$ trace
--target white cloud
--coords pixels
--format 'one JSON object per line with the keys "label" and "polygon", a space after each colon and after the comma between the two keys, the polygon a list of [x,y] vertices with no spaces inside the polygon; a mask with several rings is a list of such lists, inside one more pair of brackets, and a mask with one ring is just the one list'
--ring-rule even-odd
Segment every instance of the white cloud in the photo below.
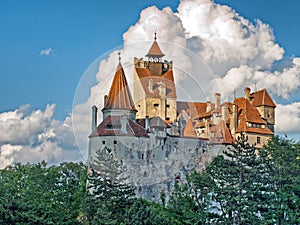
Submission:
{"label": "white cloud", "polygon": [[[283,58],[284,50],[276,43],[272,30],[269,25],[263,23],[258,19],[254,24],[241,16],[228,6],[218,5],[209,0],[181,0],[178,9],[178,13],[174,13],[169,7],[160,10],[154,6],[144,9],[141,13],[138,22],[130,27],[123,35],[124,43],[121,50],[122,54],[122,63],[129,83],[133,83],[133,57],[144,58],[152,43],[154,30],[157,30],[159,44],[165,55],[165,59],[172,59],[174,63],[178,94],[179,99],[203,101],[212,96],[214,92],[221,92],[224,100],[233,96],[234,89],[239,95],[246,85],[253,89],[258,88],[267,88],[273,96],[288,98],[299,88],[299,59],[294,57],[290,66],[274,70],[273,65],[276,61]],[[107,58],[99,63],[99,70],[96,76],[98,83],[90,89],[90,96],[85,103],[75,106],[73,113],[73,122],[76,136],[82,146],[88,146],[86,137],[90,131],[90,117],[92,105],[96,105],[101,110],[103,106],[103,96],[107,93],[118,62],[117,53],[119,49],[111,52]],[[206,68],[205,63],[212,70],[213,74]]]}
{"label": "white cloud", "polygon": [[45,49],[42,49],[39,54],[43,56],[48,56],[53,55],[55,51],[54,50],[53,48],[49,47]]}
{"label": "white cloud", "polygon": [[0,169],[14,162],[30,162],[32,163],[44,160],[51,163],[55,163],[63,161],[75,160],[79,160],[81,157],[80,153],[75,143],[71,125],[69,122],[69,116],[64,122],[53,119],[53,114],[56,106],[52,104],[46,106],[45,110],[35,110],[31,111],[29,105],[23,106],[13,111],[5,112],[0,114],[0,133],[2,134],[0,137]]}
{"label": "white cloud", "polygon": [[276,130],[280,133],[296,133],[300,134],[300,102],[296,102],[286,105],[284,105],[278,104],[276,110]]}
{"label": "white cloud", "polygon": [[[130,27],[123,35],[124,46],[121,47],[122,56],[122,62],[129,84],[133,83],[133,57],[144,58],[152,43],[154,30],[158,31],[158,41],[168,60],[173,60],[179,98],[188,100],[205,101],[215,92],[222,92],[223,99],[233,95],[233,91],[248,86],[252,88],[267,88],[273,97],[278,95],[278,99],[292,97],[299,90],[300,64],[300,58],[291,58],[289,62],[275,65],[277,60],[283,60],[284,49],[276,43],[271,27],[258,20],[253,23],[240,15],[228,6],[215,4],[210,0],[181,0],[177,13],[172,12],[171,8],[167,7],[161,10],[153,6],[142,11],[138,22]],[[118,63],[118,50],[114,50],[103,60],[99,64],[99,70],[96,76],[97,84],[85,91],[90,94],[85,102],[75,105],[71,116],[66,117],[64,121],[54,120],[53,115],[56,105],[49,105],[43,110],[30,111],[29,106],[23,106],[16,110],[0,114],[0,165],[6,165],[20,160],[34,162],[42,159],[53,162],[59,162],[63,160],[71,160],[80,158],[80,153],[76,148],[72,129],[74,129],[76,140],[82,155],[86,158],[91,122],[91,106],[96,105],[99,109],[99,116],[103,105],[103,96],[108,93],[112,78]],[[281,133],[298,132],[300,102],[287,105],[278,104],[277,113],[276,129]],[[54,49],[49,47],[40,51],[40,55],[48,56],[54,54]],[[82,82],[89,80],[83,77]],[[78,85],[87,88],[85,84]]]}

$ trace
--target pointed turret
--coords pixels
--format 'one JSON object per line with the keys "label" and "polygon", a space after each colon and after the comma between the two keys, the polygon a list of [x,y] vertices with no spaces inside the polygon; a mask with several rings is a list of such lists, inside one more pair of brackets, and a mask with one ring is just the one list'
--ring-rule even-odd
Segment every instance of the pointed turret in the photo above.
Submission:
{"label": "pointed turret", "polygon": [[[137,111],[134,106],[133,100],[130,92],[129,88],[123,68],[121,64],[121,62],[120,61],[116,70],[110,90],[108,96],[105,97],[104,106],[102,110],[104,118],[106,118],[109,114],[116,115],[129,114],[133,114],[130,116],[133,120]],[[121,58],[119,55],[119,62]]]}
{"label": "pointed turret", "polygon": [[188,119],[187,123],[184,129],[183,134],[184,137],[192,137],[197,138],[197,135],[195,130],[191,119]]}
{"label": "pointed turret", "polygon": [[160,48],[156,40],[157,39],[156,36],[156,30],[155,32],[154,41],[147,55],[145,56],[153,59],[157,58],[155,59],[158,59],[160,62],[160,60],[165,54],[164,55]]}

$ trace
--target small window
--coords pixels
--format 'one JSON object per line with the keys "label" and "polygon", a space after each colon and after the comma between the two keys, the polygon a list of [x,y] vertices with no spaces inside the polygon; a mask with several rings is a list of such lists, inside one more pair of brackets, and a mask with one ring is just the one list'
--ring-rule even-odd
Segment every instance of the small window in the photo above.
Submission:
{"label": "small window", "polygon": [[120,130],[121,128],[121,124],[108,124],[106,127],[107,130]]}
{"label": "small window", "polygon": [[141,155],[142,160],[144,160],[144,154]]}
{"label": "small window", "polygon": [[168,117],[166,117],[166,120],[170,120],[170,118]]}
{"label": "small window", "polygon": [[257,137],[257,144],[261,144],[261,137]]}
{"label": "small window", "polygon": [[103,146],[105,143],[104,139],[102,142]]}
{"label": "small window", "polygon": [[117,144],[117,141],[115,139],[113,143],[116,144]]}
{"label": "small window", "polygon": [[165,106],[168,108],[170,108],[170,105],[168,104]]}
{"label": "small window", "polygon": [[159,105],[160,104],[156,103],[152,105],[155,107],[158,107]]}

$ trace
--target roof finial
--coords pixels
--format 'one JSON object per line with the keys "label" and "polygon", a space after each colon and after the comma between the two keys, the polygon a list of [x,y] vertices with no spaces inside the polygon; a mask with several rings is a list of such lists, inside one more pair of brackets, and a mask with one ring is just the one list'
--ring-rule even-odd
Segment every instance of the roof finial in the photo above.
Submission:
{"label": "roof finial", "polygon": [[121,53],[120,51],[118,52],[119,58],[118,56],[119,62],[120,64],[121,61],[121,55],[120,57]]}
{"label": "roof finial", "polygon": [[157,36],[157,31],[155,29],[154,36],[154,38],[155,42],[157,38],[156,34]]}

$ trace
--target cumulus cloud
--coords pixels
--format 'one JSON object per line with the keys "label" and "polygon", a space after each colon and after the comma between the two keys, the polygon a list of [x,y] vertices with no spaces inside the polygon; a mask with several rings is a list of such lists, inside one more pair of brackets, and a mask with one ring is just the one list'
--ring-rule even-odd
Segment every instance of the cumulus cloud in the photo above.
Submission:
{"label": "cumulus cloud", "polygon": [[161,10],[154,6],[144,9],[141,13],[138,22],[130,27],[123,35],[124,45],[117,50],[112,51],[105,59],[100,61],[98,71],[96,75],[97,83],[90,90],[90,95],[86,102],[75,106],[73,113],[73,122],[77,136],[83,147],[87,145],[86,135],[90,132],[90,109],[92,105],[96,105],[101,109],[103,105],[103,96],[107,93],[118,62],[117,51],[122,50],[122,63],[129,83],[133,83],[133,57],[144,58],[153,41],[153,32],[157,30],[159,44],[167,60],[173,59],[175,78],[177,84],[178,98],[182,100],[205,101],[213,96],[214,92],[221,92],[224,100],[233,97],[233,93],[241,94],[246,85],[254,89],[267,88],[273,97],[279,98],[288,98],[299,89],[299,58],[291,58],[288,63],[276,63],[283,60],[284,49],[277,44],[271,27],[259,20],[252,22],[241,16],[230,7],[217,4],[210,0],[182,0],[179,5],[176,14],[168,7]]}
{"label": "cumulus cloud", "polygon": [[[130,85],[133,85],[133,57],[144,58],[153,41],[153,33],[157,30],[159,44],[167,60],[173,60],[174,71],[179,100],[204,101],[212,97],[214,92],[222,92],[223,101],[233,95],[234,90],[239,94],[247,85],[253,89],[266,88],[277,103],[284,98],[295,97],[295,93],[299,92],[300,58],[294,57],[285,60],[284,55],[284,49],[276,43],[271,26],[259,20],[250,21],[239,14],[230,7],[217,4],[210,0],[181,0],[176,13],[171,8],[167,7],[161,10],[154,6],[142,10],[138,22],[130,27],[123,35],[123,46],[111,51],[104,59],[97,61],[98,72],[93,75],[97,83],[89,86],[83,83],[91,80],[84,77],[78,87],[72,114],[63,121],[54,120],[53,115],[56,105],[49,105],[43,110],[37,110],[31,111],[28,106],[21,107],[17,110],[0,114],[0,128],[3,134],[0,138],[0,165],[5,165],[18,161],[37,161],[42,159],[55,162],[62,160],[80,158],[79,153],[76,149],[72,129],[74,129],[76,140],[82,155],[86,159],[88,142],[91,124],[91,108],[94,104],[101,110],[103,106],[103,96],[107,94],[118,63],[118,51],[122,52],[122,63]],[[300,103],[296,102],[288,105],[278,104],[276,113],[277,119],[276,128],[280,133],[299,132],[298,124],[300,124],[299,107]],[[89,95],[84,101],[75,101],[83,92],[79,91],[83,87]],[[54,53],[54,49],[50,47],[40,51],[40,55],[48,56]],[[99,110],[99,121],[101,120],[101,111]]]}
{"label": "cumulus cloud", "polygon": [[278,104],[276,110],[276,130],[280,133],[289,133],[287,132],[296,133],[300,134],[300,125],[299,127],[300,121],[300,102],[296,102],[286,105]]}
{"label": "cumulus cloud", "polygon": [[54,50],[53,48],[49,47],[45,49],[42,49],[39,54],[43,56],[48,56],[53,55],[55,51]]}
{"label": "cumulus cloud", "polygon": [[30,162],[32,163],[44,160],[51,163],[73,160],[80,160],[81,156],[74,139],[71,125],[68,118],[64,122],[53,119],[53,115],[55,108],[55,104],[50,104],[43,110],[31,110],[29,105],[22,106],[14,111],[5,112],[0,114],[0,130],[1,134],[0,141],[0,169],[12,163],[21,161],[22,162]]}

